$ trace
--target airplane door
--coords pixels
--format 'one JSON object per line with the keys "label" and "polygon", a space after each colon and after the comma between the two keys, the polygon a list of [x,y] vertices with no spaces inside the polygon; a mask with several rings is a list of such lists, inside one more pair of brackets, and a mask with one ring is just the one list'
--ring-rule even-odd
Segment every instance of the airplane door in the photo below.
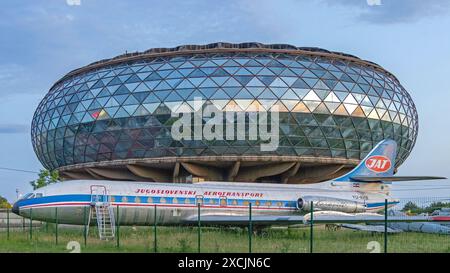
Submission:
{"label": "airplane door", "polygon": [[107,190],[105,186],[101,185],[92,185],[90,186],[91,196],[91,203],[102,202],[107,202],[110,200],[107,200]]}

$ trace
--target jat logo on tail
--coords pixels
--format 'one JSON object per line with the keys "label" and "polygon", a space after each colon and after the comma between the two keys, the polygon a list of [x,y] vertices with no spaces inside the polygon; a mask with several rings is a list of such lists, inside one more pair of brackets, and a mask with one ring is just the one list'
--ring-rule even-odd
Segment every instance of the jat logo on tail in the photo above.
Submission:
{"label": "jat logo on tail", "polygon": [[391,166],[391,162],[390,159],[384,156],[370,156],[365,162],[366,167],[371,170],[375,172],[385,172],[389,170]]}

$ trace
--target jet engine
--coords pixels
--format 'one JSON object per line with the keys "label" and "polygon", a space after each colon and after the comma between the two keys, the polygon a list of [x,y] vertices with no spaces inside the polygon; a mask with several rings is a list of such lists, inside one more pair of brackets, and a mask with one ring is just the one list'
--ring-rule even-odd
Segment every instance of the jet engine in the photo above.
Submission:
{"label": "jet engine", "polygon": [[348,213],[358,213],[366,211],[366,206],[362,203],[354,201],[343,199],[329,197],[311,196],[305,196],[297,200],[297,208],[308,213],[311,209],[311,202],[313,205],[314,210],[327,211],[336,211]]}

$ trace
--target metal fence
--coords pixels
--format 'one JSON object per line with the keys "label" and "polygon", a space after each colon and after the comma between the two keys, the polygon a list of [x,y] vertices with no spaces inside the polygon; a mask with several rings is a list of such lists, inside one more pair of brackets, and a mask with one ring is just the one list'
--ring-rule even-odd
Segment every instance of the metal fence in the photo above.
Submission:
{"label": "metal fence", "polygon": [[[98,230],[96,226],[87,227],[89,207],[85,207],[85,226],[71,226],[58,224],[58,209],[55,208],[55,223],[41,223],[33,220],[32,210],[30,219],[25,219],[15,215],[8,210],[0,210],[0,252],[60,252],[64,251],[107,252],[123,251],[128,252],[244,252],[252,253],[259,252],[294,252],[298,253],[329,252],[450,252],[450,222],[441,220],[450,218],[450,200],[439,198],[406,199],[393,208],[388,208],[386,201],[382,218],[360,222],[315,222],[320,217],[311,204],[311,210],[308,215],[309,219],[306,223],[291,226],[264,228],[255,225],[251,202],[248,209],[248,220],[245,227],[213,227],[202,224],[202,206],[198,205],[198,220],[196,225],[167,227],[160,225],[155,217],[152,225],[135,227],[115,225],[115,236],[113,240],[103,241],[98,238]],[[440,221],[411,220],[417,216],[428,216]],[[120,207],[116,207],[117,219],[120,215]],[[158,212],[158,207],[152,207],[155,216]]]}

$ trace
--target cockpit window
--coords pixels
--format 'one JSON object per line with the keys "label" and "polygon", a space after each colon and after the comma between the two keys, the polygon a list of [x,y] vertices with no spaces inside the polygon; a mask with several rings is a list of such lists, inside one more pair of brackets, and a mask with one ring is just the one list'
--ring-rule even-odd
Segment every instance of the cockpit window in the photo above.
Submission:
{"label": "cockpit window", "polygon": [[33,193],[29,193],[25,195],[20,199],[28,199],[33,198],[34,194]]}
{"label": "cockpit window", "polygon": [[36,193],[34,197],[34,198],[38,198],[43,197],[43,194],[41,193]]}

